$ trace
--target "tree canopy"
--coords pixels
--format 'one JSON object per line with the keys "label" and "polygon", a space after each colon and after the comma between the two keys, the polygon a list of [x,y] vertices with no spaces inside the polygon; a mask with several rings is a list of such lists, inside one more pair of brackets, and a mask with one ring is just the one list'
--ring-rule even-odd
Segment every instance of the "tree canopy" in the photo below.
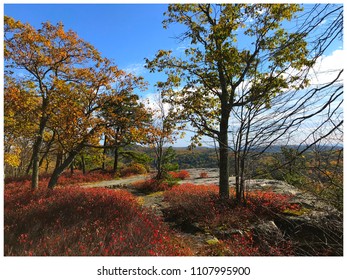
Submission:
{"label": "tree canopy", "polygon": [[[136,77],[121,70],[108,59],[103,57],[92,45],[79,38],[74,31],[65,31],[62,23],[54,25],[48,22],[42,24],[42,28],[36,29],[28,24],[24,24],[9,17],[5,16],[5,72],[6,78],[5,97],[5,125],[8,139],[16,138],[16,134],[30,135],[32,143],[32,154],[30,164],[32,171],[32,188],[37,188],[38,184],[39,165],[44,143],[46,149],[45,156],[50,151],[55,154],[57,161],[48,187],[54,187],[61,172],[70,165],[74,158],[85,146],[98,143],[101,136],[107,127],[111,127],[110,119],[105,118],[101,113],[102,109],[106,108],[111,99],[115,100],[126,93],[132,94],[135,88],[143,88],[145,84],[142,78]],[[16,152],[15,145],[7,141],[9,155]],[[7,161],[17,165],[14,158],[7,157]],[[12,102],[18,97],[25,103]],[[31,117],[36,116],[26,123],[25,118]],[[112,106],[124,106],[120,102]],[[19,124],[26,126],[17,129]]]}

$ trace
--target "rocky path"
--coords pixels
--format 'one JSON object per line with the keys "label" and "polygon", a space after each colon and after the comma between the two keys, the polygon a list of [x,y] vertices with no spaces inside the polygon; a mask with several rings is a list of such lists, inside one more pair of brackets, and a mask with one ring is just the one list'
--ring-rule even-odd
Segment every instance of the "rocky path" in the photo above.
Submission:
{"label": "rocky path", "polygon": [[[195,255],[202,255],[199,253],[204,252],[204,248],[213,242],[218,242],[218,239],[201,229],[198,224],[180,225],[170,221],[165,221],[163,212],[170,206],[164,200],[163,192],[158,192],[150,194],[146,194],[139,191],[133,186],[134,183],[151,177],[153,174],[147,175],[138,175],[116,180],[97,182],[84,184],[82,187],[90,188],[91,187],[105,187],[113,189],[122,189],[131,193],[137,198],[140,205],[145,208],[150,210],[156,215],[160,217],[175,231],[176,235],[184,239],[193,251]],[[246,186],[247,190],[267,190],[282,194],[289,194],[293,196],[291,203],[299,203],[306,209],[310,209],[309,214],[304,214],[299,217],[285,217],[285,220],[277,221],[278,224],[288,223],[290,224],[283,225],[285,228],[294,226],[294,230],[302,227],[307,224],[310,229],[310,234],[312,227],[316,227],[315,224],[325,220],[326,215],[333,210],[325,204],[312,195],[296,188],[282,181],[261,179],[246,180]],[[190,183],[202,185],[206,185],[211,184],[218,185],[219,178],[218,169],[187,169],[190,174],[190,178],[180,181],[180,183]],[[206,171],[208,178],[201,178],[200,174]],[[235,178],[231,177],[230,182],[231,188],[235,183]],[[271,221],[271,226],[275,227],[276,231],[280,232],[276,225]]]}
{"label": "rocky path", "polygon": [[[272,191],[276,193],[283,194],[292,195],[293,197],[292,202],[300,204],[307,208],[314,209],[323,209],[330,208],[323,202],[313,195],[304,190],[301,190],[283,181],[270,179],[251,179],[245,181],[246,189],[247,191],[252,190],[257,190]],[[219,173],[218,169],[214,168],[199,168],[195,169],[186,169],[190,174],[190,178],[186,179],[179,183],[190,183],[204,185],[212,184],[217,185],[219,184]],[[235,177],[230,177],[229,181],[231,189],[235,184]],[[200,175],[203,172],[207,173],[208,177],[206,178],[201,178]]]}
{"label": "rocky path", "polygon": [[[129,177],[106,181],[87,183],[81,186],[86,188],[95,187],[105,187],[115,189],[123,189],[128,191],[137,197],[138,197],[140,204],[147,208],[151,209],[158,215],[162,217],[163,215],[163,209],[169,206],[163,201],[163,193],[161,192],[150,194],[144,194],[133,187],[133,183],[153,177],[153,174],[147,174],[145,175],[136,175]],[[298,203],[306,208],[324,211],[325,210],[330,210],[328,206],[314,196],[302,190],[300,190],[282,181],[265,179],[252,179],[246,181],[246,190],[267,190],[282,194],[288,194],[293,196],[292,203]],[[219,173],[217,168],[198,168],[196,169],[187,169],[190,175],[190,177],[179,182],[181,184],[186,183],[190,183],[202,185],[207,185],[211,184],[218,185],[219,181]],[[230,186],[235,185],[235,178],[230,176]],[[203,172],[207,174],[207,178],[201,178],[200,174]]]}
{"label": "rocky path", "polygon": [[[164,200],[163,192],[159,192],[148,194],[143,193],[137,190],[133,185],[136,182],[150,178],[152,174],[148,175],[138,175],[120,179],[105,181],[96,182],[83,184],[82,187],[89,188],[100,187],[104,187],[117,190],[118,189],[126,190],[135,196],[141,206],[152,211],[157,216],[163,219],[164,222],[168,224],[169,227],[173,229],[177,237],[179,237],[185,240],[193,252],[197,255],[203,250],[202,248],[208,243],[206,242],[214,238],[194,225],[191,225],[187,228],[178,228],[174,222],[169,222],[165,221],[163,212],[169,205]],[[191,179],[180,182],[183,183],[191,183],[214,184],[216,179],[217,178],[209,178],[203,179],[203,182],[195,182],[193,178],[199,175],[192,173]],[[197,173],[200,173],[198,169]],[[213,182],[209,182],[210,179]]]}
{"label": "rocky path", "polygon": [[124,185],[128,185],[139,181],[144,180],[150,177],[150,174],[147,174],[143,175],[136,175],[124,178],[116,179],[112,180],[86,183],[80,186],[86,188],[101,187],[106,187],[120,185],[118,186]]}
{"label": "rocky path", "polygon": [[[326,205],[324,204],[312,195],[304,191],[298,189],[282,181],[265,179],[252,179],[246,181],[246,190],[270,190],[277,193],[293,195],[293,203],[299,203],[308,208],[326,208]],[[150,178],[154,174],[148,174],[144,175],[136,175],[129,177],[106,181],[95,182],[83,184],[82,187],[88,188],[93,187],[101,187],[120,188],[125,189],[137,196],[142,196],[144,200],[145,205],[149,207],[159,207],[160,203],[159,198],[154,198],[149,195],[145,195],[137,192],[132,186],[133,183]],[[181,184],[186,183],[190,183],[202,185],[207,185],[211,184],[218,185],[219,181],[219,173],[217,168],[198,168],[196,169],[186,169],[190,174],[189,178],[179,182]],[[235,178],[230,176],[230,182],[231,188],[235,183]],[[208,177],[206,178],[201,178],[200,175],[204,171]],[[153,205],[151,206],[152,201]]]}
{"label": "rocky path", "polygon": [[132,185],[135,183],[150,178],[154,174],[148,174],[144,175],[136,175],[129,177],[106,181],[95,182],[83,184],[82,187],[87,188],[104,187],[112,189],[120,189],[125,190],[129,192],[138,198],[139,203],[144,207],[148,208],[154,211],[156,215],[163,217],[162,209],[167,206],[163,201],[163,192],[159,192],[151,194],[146,194],[139,191]]}

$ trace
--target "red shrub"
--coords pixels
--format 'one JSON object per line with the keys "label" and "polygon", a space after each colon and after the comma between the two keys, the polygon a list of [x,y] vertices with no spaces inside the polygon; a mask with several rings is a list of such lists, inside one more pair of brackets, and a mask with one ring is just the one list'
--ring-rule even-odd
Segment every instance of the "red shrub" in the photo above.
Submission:
{"label": "red shrub", "polygon": [[257,191],[248,193],[246,206],[238,205],[234,199],[235,195],[235,191],[230,189],[230,199],[226,200],[220,199],[218,194],[219,190],[218,186],[208,185],[183,184],[178,186],[174,186],[171,190],[165,192],[165,198],[170,204],[169,215],[173,215],[189,221],[199,221],[211,224],[211,218],[214,223],[223,221],[231,220],[234,222],[245,222],[250,221],[257,216],[282,212],[286,209],[299,210],[299,205],[289,203],[291,196],[269,192]]}
{"label": "red shrub", "polygon": [[58,181],[58,185],[65,186],[69,186],[74,185],[79,183],[83,183],[101,181],[112,180],[113,178],[113,174],[109,173],[111,172],[99,171],[89,172],[85,174],[78,170],[77,170],[72,174],[69,172],[65,172],[59,177]]}
{"label": "red shrub", "polygon": [[[100,172],[92,172],[84,174],[80,170],[75,170],[73,174],[67,171],[60,176],[58,180],[58,186],[70,186],[75,185],[81,183],[94,182],[99,181],[112,180],[114,175],[110,174],[112,173],[99,171]],[[18,187],[22,188],[23,187],[29,187],[31,183],[30,178],[26,180],[12,180],[5,184],[6,188]],[[39,187],[47,187],[51,175],[44,174],[43,176],[40,176]]]}
{"label": "red shrub", "polygon": [[290,203],[291,195],[280,194],[269,191],[253,191],[248,193],[247,194],[247,199],[248,207],[255,213],[265,213],[269,214],[271,213],[282,212],[287,209],[294,210],[299,210],[300,208],[299,204],[294,204]]}
{"label": "red shrub", "polygon": [[230,236],[230,232],[223,233],[223,229],[234,229],[240,232],[245,232],[245,230],[250,228],[250,225],[262,219],[271,219],[273,214],[281,212],[287,208],[298,209],[298,205],[289,204],[290,196],[283,195],[270,192],[252,192],[247,195],[247,202],[246,206],[237,204],[235,200],[235,191],[231,189],[231,198],[227,200],[219,198],[217,186],[196,185],[190,184],[183,184],[166,191],[164,195],[165,200],[171,205],[165,213],[167,219],[174,220],[178,223],[198,223],[201,228],[208,229],[211,234],[215,234],[220,236],[219,242],[210,246],[204,254],[211,255],[291,255],[291,244],[285,241],[281,244],[270,244],[266,251],[258,249],[259,240],[255,244],[252,238],[252,232],[246,235],[236,235]]}
{"label": "red shrub", "polygon": [[170,207],[167,213],[170,219],[178,219],[187,221],[191,222],[195,221],[199,221],[203,219],[208,219],[215,214],[213,212],[214,203],[212,198],[212,194],[217,195],[218,193],[218,186],[196,185],[187,183],[181,185],[175,186],[164,194],[164,199],[170,203]]}
{"label": "red shrub", "polygon": [[146,174],[147,172],[146,168],[141,164],[136,163],[131,165],[123,168],[119,171],[120,176],[123,177],[127,177],[132,175],[141,174]]}
{"label": "red shrub", "polygon": [[150,179],[147,180],[138,182],[137,182],[133,184],[134,187],[142,192],[146,193],[150,193],[155,192],[168,190],[170,188],[168,183],[162,180]]}
{"label": "red shrub", "polygon": [[201,172],[199,176],[199,178],[208,178],[209,177],[207,172]]}
{"label": "red shrub", "polygon": [[142,255],[188,255],[192,253],[172,239],[172,235],[160,219],[152,214],[141,209],[132,195],[125,191],[116,191],[104,189],[58,188],[53,190],[41,189],[32,191],[28,188],[10,188],[5,190],[4,233],[4,245],[5,255]]}
{"label": "red shrub", "polygon": [[279,243],[269,244],[267,242],[267,247],[265,250],[263,245],[261,246],[264,240],[259,240],[255,241],[253,235],[252,231],[245,231],[240,234],[235,234],[231,237],[223,240],[220,240],[216,243],[207,247],[202,254],[209,256],[289,256],[293,255],[293,250],[292,243],[287,240],[283,240]]}
{"label": "red shrub", "polygon": [[177,172],[172,171],[168,173],[175,179],[180,179],[182,180],[190,178],[190,176],[189,172],[185,170],[182,170]]}

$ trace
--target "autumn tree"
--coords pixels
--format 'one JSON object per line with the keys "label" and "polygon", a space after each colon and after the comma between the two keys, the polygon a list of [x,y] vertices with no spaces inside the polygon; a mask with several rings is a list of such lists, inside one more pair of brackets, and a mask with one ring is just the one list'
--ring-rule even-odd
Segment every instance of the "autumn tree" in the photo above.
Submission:
{"label": "autumn tree", "polygon": [[51,109],[51,105],[58,90],[65,83],[82,81],[87,71],[87,64],[91,66],[101,62],[99,55],[92,46],[77,37],[73,31],[65,32],[61,23],[57,25],[53,25],[47,22],[42,25],[42,28],[37,30],[28,24],[24,24],[9,17],[5,16],[5,48],[4,53],[6,69],[14,71],[15,74],[21,71],[26,73],[28,81],[32,81],[35,86],[35,94],[40,100],[38,108],[39,117],[38,115],[39,122],[33,146],[32,169],[32,188],[37,188],[38,184],[39,162],[39,155],[43,139],[43,135],[48,122],[52,115]]}
{"label": "autumn tree", "polygon": [[[220,196],[224,198],[229,197],[229,157],[228,140],[229,120],[233,109],[251,104],[262,103],[270,105],[271,98],[286,88],[304,86],[306,81],[295,75],[286,75],[286,70],[300,70],[303,66],[312,64],[307,58],[308,51],[303,37],[295,33],[288,32],[283,25],[294,17],[301,9],[299,5],[276,4],[213,4],[174,4],[169,6],[164,23],[164,28],[173,23],[183,24],[186,28],[180,39],[192,44],[186,48],[184,57],[174,57],[171,51],[160,50],[152,61],[147,60],[147,67],[153,71],[164,71],[167,75],[167,81],[157,83],[165,94],[165,100],[172,104],[182,119],[189,119],[192,126],[196,128],[198,137],[204,135],[217,139],[219,145],[220,191]],[[236,188],[236,199],[241,202],[242,190]],[[245,81],[250,81],[247,88],[243,86]]]}
{"label": "autumn tree", "polygon": [[[101,114],[104,120],[107,124],[107,128],[104,133],[104,148],[112,148],[114,152],[114,157],[113,172],[115,173],[118,168],[118,162],[120,150],[133,143],[146,143],[146,132],[150,123],[151,117],[144,104],[139,101],[139,96],[126,90],[119,90],[112,88],[113,94],[105,96],[104,105]],[[129,76],[129,83],[133,83],[135,79]]]}
{"label": "autumn tree", "polygon": [[[17,81],[11,78],[10,74],[5,72],[4,85],[4,144],[5,152],[4,154],[5,168],[20,169],[19,173],[23,175],[26,163],[31,159],[24,155],[27,155],[28,146],[33,140],[34,131],[37,129],[38,123],[37,121],[38,113],[36,109],[39,101],[36,97],[32,87],[32,83]],[[7,174],[8,170],[5,170],[5,174]]]}
{"label": "autumn tree", "polygon": [[32,188],[37,188],[38,182],[40,156],[45,133],[50,134],[51,142],[56,152],[56,164],[48,186],[50,189],[55,186],[60,175],[72,162],[78,153],[82,151],[85,146],[98,143],[106,125],[99,112],[104,105],[105,100],[102,96],[109,95],[113,84],[118,83],[122,86],[118,89],[131,92],[140,80],[135,80],[131,85],[122,82],[129,78],[128,74],[118,69],[110,60],[101,57],[100,53],[91,45],[79,38],[74,31],[65,31],[62,24],[53,25],[48,22],[42,24],[42,28],[36,29],[28,24],[24,24],[9,17],[5,16],[5,65],[6,69],[16,83],[25,83],[30,84],[31,91],[36,99],[37,126],[35,127],[32,152]]}
{"label": "autumn tree", "polygon": [[[120,70],[107,59],[103,59],[99,69],[91,72],[91,80],[87,79],[82,83],[71,85],[70,83],[67,88],[62,88],[61,93],[66,91],[67,95],[62,102],[66,102],[66,105],[70,104],[74,104],[73,108],[68,106],[64,106],[62,111],[61,107],[55,106],[57,109],[50,123],[56,121],[53,127],[58,128],[54,130],[58,136],[59,141],[59,145],[66,154],[65,158],[55,169],[49,183],[48,187],[54,187],[60,174],[69,166],[77,155],[86,147],[103,148],[99,145],[102,136],[115,126],[115,121],[112,117],[120,119],[122,114],[125,115],[126,107],[128,111],[132,109],[126,106],[130,104],[125,102],[126,97],[132,96],[132,100],[138,99],[134,93],[135,88],[143,88],[144,85],[142,77],[139,78]],[[113,115],[109,118],[105,118],[105,109],[115,112],[124,106],[123,111]],[[137,118],[144,117],[140,114],[137,114]],[[61,124],[61,119],[66,120]],[[116,101],[117,99],[119,103],[111,103]],[[140,104],[138,108],[144,108]]]}

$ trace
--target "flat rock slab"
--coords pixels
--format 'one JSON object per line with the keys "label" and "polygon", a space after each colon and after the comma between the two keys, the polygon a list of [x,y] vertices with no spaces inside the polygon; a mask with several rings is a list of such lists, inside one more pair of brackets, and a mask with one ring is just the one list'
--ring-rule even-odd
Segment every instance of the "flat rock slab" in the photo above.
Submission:
{"label": "flat rock slab", "polygon": [[119,186],[124,185],[130,185],[133,183],[150,178],[152,176],[149,174],[146,174],[142,175],[136,175],[128,177],[105,181],[94,182],[82,184],[81,187],[87,188],[100,187],[105,187],[119,185]]}
{"label": "flat rock slab", "polygon": [[[292,195],[293,197],[291,201],[293,203],[297,203],[301,204],[306,208],[330,210],[333,209],[313,195],[309,193],[304,190],[301,190],[283,181],[270,179],[250,179],[245,181],[246,191],[259,190],[266,191],[271,191],[276,193],[283,194]],[[199,168],[195,169],[185,169],[190,173],[190,177],[186,179],[179,182],[180,184],[189,183],[203,185],[219,185],[219,170],[216,168]],[[231,176],[229,179],[230,185],[231,188],[235,186],[235,177]],[[207,173],[208,178],[201,178],[201,173]]]}

